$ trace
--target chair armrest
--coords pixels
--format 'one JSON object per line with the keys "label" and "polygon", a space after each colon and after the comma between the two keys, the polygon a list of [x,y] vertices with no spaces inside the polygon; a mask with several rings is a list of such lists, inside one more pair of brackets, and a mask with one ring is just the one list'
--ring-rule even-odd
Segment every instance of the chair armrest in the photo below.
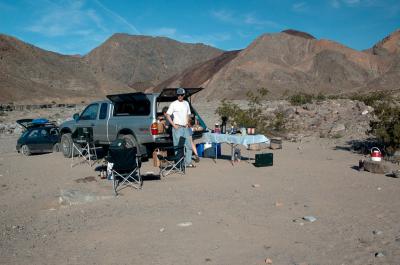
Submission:
{"label": "chair armrest", "polygon": [[159,148],[160,150],[161,151],[172,151],[170,150],[175,151],[181,149],[185,148],[183,147],[185,146],[172,146],[168,147]]}

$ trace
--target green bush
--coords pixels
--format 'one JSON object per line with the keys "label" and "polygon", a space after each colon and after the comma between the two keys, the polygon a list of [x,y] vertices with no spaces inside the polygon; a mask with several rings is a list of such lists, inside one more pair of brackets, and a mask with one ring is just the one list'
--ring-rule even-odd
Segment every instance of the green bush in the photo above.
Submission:
{"label": "green bush", "polygon": [[325,98],[327,98],[324,94],[320,93],[314,98],[318,101],[323,101],[327,99]]}
{"label": "green bush", "polygon": [[275,113],[275,118],[274,118],[270,127],[270,129],[279,133],[282,132],[284,132],[286,128],[285,129],[286,120],[284,115],[282,112],[279,112]]}
{"label": "green bush", "polygon": [[400,147],[400,107],[390,103],[386,102],[381,102],[375,106],[374,113],[376,115],[377,119],[370,122],[370,129],[369,133],[377,137],[383,144],[385,148],[388,153],[392,153]]}
{"label": "green bush", "polygon": [[329,98],[327,99],[334,100],[342,98],[338,95],[330,95],[326,97]]}
{"label": "green bush", "polygon": [[290,103],[295,106],[303,105],[308,103],[312,103],[312,101],[314,97],[313,95],[305,93],[299,93],[292,95],[289,99]]}
{"label": "green bush", "polygon": [[255,127],[256,131],[261,133],[265,132],[266,123],[267,119],[263,114],[263,107],[261,101],[265,99],[268,93],[268,89],[262,88],[257,90],[257,93],[249,92],[246,94],[248,99],[248,109],[243,109],[239,106],[231,101],[227,100],[222,100],[221,105],[217,108],[215,113],[221,117],[227,117],[230,124],[235,124],[239,127]]}
{"label": "green bush", "polygon": [[386,101],[390,100],[390,97],[388,93],[383,91],[378,91],[380,92],[376,92],[362,95],[360,94],[355,94],[350,97],[350,99],[355,100],[357,100],[364,103],[366,105],[374,107],[373,106],[378,103],[376,102]]}

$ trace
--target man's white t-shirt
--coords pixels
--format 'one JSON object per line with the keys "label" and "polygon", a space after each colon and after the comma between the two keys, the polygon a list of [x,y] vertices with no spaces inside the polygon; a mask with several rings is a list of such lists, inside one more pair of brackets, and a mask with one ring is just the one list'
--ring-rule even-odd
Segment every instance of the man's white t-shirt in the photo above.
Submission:
{"label": "man's white t-shirt", "polygon": [[170,115],[170,116],[173,115],[173,120],[174,124],[178,125],[185,126],[188,124],[188,115],[190,115],[191,114],[190,107],[188,102],[184,100],[183,101],[175,100],[175,101],[171,103],[166,113]]}

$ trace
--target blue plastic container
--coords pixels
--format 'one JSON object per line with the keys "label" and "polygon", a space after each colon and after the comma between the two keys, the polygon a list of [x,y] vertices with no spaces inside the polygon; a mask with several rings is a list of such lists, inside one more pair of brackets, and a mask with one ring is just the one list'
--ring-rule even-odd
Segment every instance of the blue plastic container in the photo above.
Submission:
{"label": "blue plastic container", "polygon": [[38,119],[33,119],[31,123],[35,125],[39,125],[49,123],[49,120],[42,118],[36,118]]}
{"label": "blue plastic container", "polygon": [[212,143],[212,145],[211,147],[204,150],[204,152],[203,156],[205,157],[212,158],[216,158],[221,157],[221,143]]}
{"label": "blue plastic container", "polygon": [[199,157],[203,157],[204,153],[204,143],[199,143],[197,144],[196,145],[196,149]]}
{"label": "blue plastic container", "polygon": [[204,157],[215,158],[215,157],[217,153],[217,157],[221,157],[221,143],[212,143],[212,146],[206,149],[204,149],[204,147],[205,143],[199,143],[197,144],[196,145],[196,149],[199,157]]}

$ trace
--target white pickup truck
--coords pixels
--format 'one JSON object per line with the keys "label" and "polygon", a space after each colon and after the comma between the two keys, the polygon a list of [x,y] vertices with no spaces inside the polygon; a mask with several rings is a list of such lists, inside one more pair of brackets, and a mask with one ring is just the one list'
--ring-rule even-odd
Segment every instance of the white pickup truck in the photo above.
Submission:
{"label": "white pickup truck", "polygon": [[[112,142],[119,138],[124,138],[130,146],[136,146],[140,155],[149,156],[156,146],[172,145],[172,136],[166,131],[158,132],[158,117],[162,116],[162,108],[169,105],[173,101],[177,99],[176,92],[176,88],[166,88],[160,93],[128,93],[124,94],[108,95],[106,100],[93,102],[84,109],[81,114],[77,113],[73,115],[73,119],[60,124],[61,142],[62,152],[65,157],[71,157],[72,153],[72,133],[79,127],[91,127],[93,132],[93,139],[96,144],[106,147]],[[195,131],[193,138],[201,137],[202,133],[207,128],[204,122],[191,104],[191,96],[204,88],[184,88],[186,92],[185,98],[190,104],[192,113],[203,131]]]}

